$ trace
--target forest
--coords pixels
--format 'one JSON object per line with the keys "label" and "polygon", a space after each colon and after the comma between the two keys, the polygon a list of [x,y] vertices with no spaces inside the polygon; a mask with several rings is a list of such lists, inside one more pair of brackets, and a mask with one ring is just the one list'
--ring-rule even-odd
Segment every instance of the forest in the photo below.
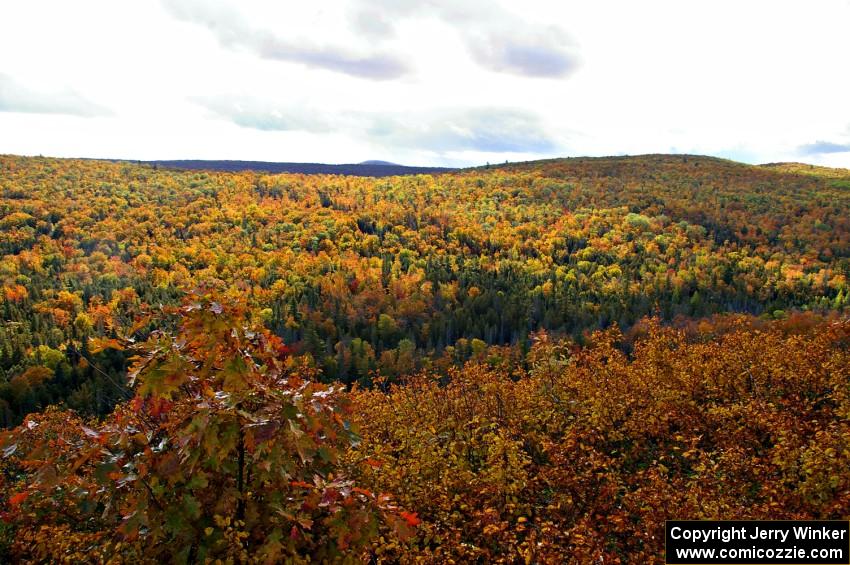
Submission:
{"label": "forest", "polygon": [[22,562],[179,563],[378,562],[473,563],[664,562],[664,519],[849,519],[850,509],[850,171],[790,163],[755,166],[691,154],[572,158],[387,177],[172,169],[152,164],[0,155],[0,554]]}

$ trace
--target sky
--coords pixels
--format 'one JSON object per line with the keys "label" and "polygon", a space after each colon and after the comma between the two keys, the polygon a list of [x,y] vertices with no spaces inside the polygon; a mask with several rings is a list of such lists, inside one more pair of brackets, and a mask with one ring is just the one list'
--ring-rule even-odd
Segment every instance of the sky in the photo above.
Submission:
{"label": "sky", "polygon": [[0,5],[0,154],[135,159],[224,159],[340,163],[377,159],[412,165],[462,166],[552,157],[666,153],[708,154],[751,163],[794,161],[850,168],[850,0],[787,1],[783,0],[619,0],[340,0],[304,2],[273,0],[4,0]]}

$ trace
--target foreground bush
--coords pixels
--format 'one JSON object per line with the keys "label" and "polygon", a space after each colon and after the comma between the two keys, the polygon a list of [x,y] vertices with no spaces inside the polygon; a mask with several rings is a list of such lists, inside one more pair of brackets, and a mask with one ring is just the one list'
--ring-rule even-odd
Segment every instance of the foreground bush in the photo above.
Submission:
{"label": "foreground bush", "polygon": [[[0,438],[4,456],[3,471],[5,554],[19,561],[122,562],[201,562],[218,559],[230,562],[267,562],[356,559],[367,541],[377,533],[381,516],[386,519],[385,529],[405,535],[410,527],[403,514],[397,514],[387,498],[361,489],[346,479],[338,458],[354,439],[347,402],[338,388],[322,385],[285,367],[288,351],[276,336],[248,325],[244,303],[232,296],[199,293],[191,296],[179,313],[177,336],[157,331],[136,350],[129,376],[136,394],[102,422],[84,422],[70,412],[53,409],[28,417],[22,426]],[[119,348],[130,340],[108,340],[97,345]]]}
{"label": "foreground bush", "polygon": [[415,556],[430,561],[560,563],[663,562],[664,519],[850,519],[850,323],[825,323],[797,330],[774,323],[761,330],[733,320],[720,337],[689,341],[682,332],[647,323],[628,358],[617,346],[622,337],[615,331],[594,334],[589,346],[578,349],[540,337],[529,356],[535,366],[527,376],[515,381],[480,363],[450,373],[447,385],[423,375],[388,390],[356,391],[353,399],[363,439],[348,457],[368,460],[357,480],[370,488],[390,492],[423,520],[415,547],[377,548],[390,560],[412,561]]}

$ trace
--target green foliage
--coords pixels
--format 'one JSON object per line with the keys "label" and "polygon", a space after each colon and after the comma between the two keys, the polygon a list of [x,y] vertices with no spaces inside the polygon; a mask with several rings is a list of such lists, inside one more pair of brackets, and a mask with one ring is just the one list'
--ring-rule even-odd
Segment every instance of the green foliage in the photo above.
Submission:
{"label": "green foliage", "polygon": [[[460,339],[482,341],[488,346],[528,346],[528,333],[543,329],[580,339],[583,333],[616,323],[626,328],[645,315],[702,317],[729,310],[757,315],[779,311],[845,309],[850,271],[850,198],[841,171],[747,166],[716,159],[673,156],[555,160],[434,176],[425,175],[382,179],[158,170],[129,164],[0,156],[0,217],[7,227],[0,231],[0,308],[6,323],[0,326],[0,394],[10,414],[5,424],[18,423],[26,413],[60,401],[102,416],[121,398],[127,354],[87,354],[87,339],[111,338],[131,327],[140,310],[177,304],[184,290],[210,280],[245,281],[246,297],[266,327],[293,347],[292,355],[321,369],[325,380],[370,383],[376,371],[388,377],[450,357],[443,354]],[[68,364],[19,405],[5,386],[37,361],[31,352],[41,344],[64,353]],[[410,363],[399,347],[403,339],[413,343]],[[371,350],[354,354],[355,339]]]}

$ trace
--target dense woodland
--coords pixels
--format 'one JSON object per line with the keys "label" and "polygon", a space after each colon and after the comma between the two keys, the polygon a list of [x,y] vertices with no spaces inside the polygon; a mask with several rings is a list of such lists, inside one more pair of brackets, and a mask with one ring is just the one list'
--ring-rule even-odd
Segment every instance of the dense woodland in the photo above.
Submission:
{"label": "dense woodland", "polygon": [[376,178],[346,176],[184,171],[108,162],[0,156],[0,424],[13,429],[0,435],[0,551],[19,560],[236,562],[301,560],[550,563],[662,561],[665,518],[850,518],[850,282],[850,172],[795,164],[755,167],[713,158],[680,155],[542,161],[446,173]]}

